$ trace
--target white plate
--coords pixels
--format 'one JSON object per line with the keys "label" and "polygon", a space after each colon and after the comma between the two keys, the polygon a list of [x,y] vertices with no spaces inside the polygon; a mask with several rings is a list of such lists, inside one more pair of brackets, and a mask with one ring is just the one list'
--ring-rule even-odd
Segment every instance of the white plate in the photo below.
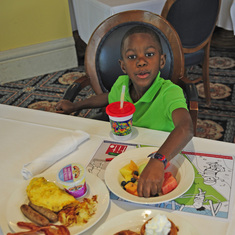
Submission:
{"label": "white plate", "polygon": [[[98,204],[97,205],[97,209],[95,215],[89,219],[88,223],[80,226],[73,226],[69,228],[71,235],[79,234],[87,230],[93,226],[102,218],[106,211],[109,205],[109,192],[106,186],[101,179],[94,175],[87,172],[86,175],[86,180],[88,187],[88,193],[84,196],[90,198],[94,195],[97,195]],[[24,231],[17,226],[17,222],[22,221],[31,222],[21,213],[20,206],[25,203],[29,203],[26,192],[26,188],[30,181],[27,181],[20,185],[17,189],[12,195],[9,200],[7,206],[7,218],[10,228],[15,232]],[[47,180],[55,182],[56,178],[56,172],[52,173],[42,174],[40,176],[44,176]]]}
{"label": "white plate", "polygon": [[155,147],[143,147],[141,148],[133,149],[125,152],[116,157],[111,161],[106,169],[105,174],[105,180],[106,184],[111,191],[116,195],[125,200],[141,204],[155,204],[173,200],[173,199],[177,198],[187,191],[191,186],[194,180],[195,174],[192,166],[190,162],[185,158],[181,155],[177,155],[170,161],[170,165],[166,171],[170,171],[175,177],[179,185],[171,192],[165,195],[154,197],[147,198],[135,196],[127,192],[122,188],[121,183],[124,179],[119,170],[128,163],[132,160],[138,165],[148,161],[147,156],[158,149]]}
{"label": "white plate", "polygon": [[174,213],[165,212],[165,211],[150,209],[152,210],[144,209],[140,209],[138,210],[134,210],[126,212],[115,217],[109,220],[99,227],[93,234],[94,235],[108,235],[116,233],[122,230],[130,229],[131,230],[135,232],[139,233],[140,231],[141,226],[149,219],[158,214],[165,215],[171,220],[172,220],[179,229],[178,235],[198,235],[197,229],[182,217],[177,215]]}

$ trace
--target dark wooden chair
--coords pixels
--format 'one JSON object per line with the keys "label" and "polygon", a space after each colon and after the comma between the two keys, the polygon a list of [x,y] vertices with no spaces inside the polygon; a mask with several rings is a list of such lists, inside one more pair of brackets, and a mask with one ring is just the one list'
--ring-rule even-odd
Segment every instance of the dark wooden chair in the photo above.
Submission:
{"label": "dark wooden chair", "polygon": [[184,57],[181,43],[178,35],[174,29],[163,17],[147,11],[136,10],[134,11],[127,11],[116,14],[103,21],[96,29],[92,35],[88,43],[85,54],[85,66],[86,76],[82,77],[69,87],[65,94],[64,98],[73,101],[79,91],[89,84],[90,84],[97,95],[109,91],[119,75],[123,74],[119,64],[120,54],[120,46],[121,40],[126,31],[132,27],[138,25],[147,25],[157,32],[160,37],[163,48],[163,51],[166,55],[166,64],[161,72],[161,76],[165,79],[169,79],[174,83],[182,87],[185,92],[187,98],[189,110],[194,124],[194,129],[196,133],[197,116],[198,110],[197,92],[194,84],[184,82],[185,79],[184,74]]}
{"label": "dark wooden chair", "polygon": [[202,77],[200,77],[194,81],[196,83],[202,79],[204,84],[204,89],[206,101],[206,104],[210,105],[211,99],[210,91],[209,68],[209,58],[211,38],[216,24],[220,8],[221,0],[167,0],[163,8],[161,15],[174,27],[178,34],[181,40],[182,45],[185,58],[185,67],[191,66],[193,65],[202,64]]}

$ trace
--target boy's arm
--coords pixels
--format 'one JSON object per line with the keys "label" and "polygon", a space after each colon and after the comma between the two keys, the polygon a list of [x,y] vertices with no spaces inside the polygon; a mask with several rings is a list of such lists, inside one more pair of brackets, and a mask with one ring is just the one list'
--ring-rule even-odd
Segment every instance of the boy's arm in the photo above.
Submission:
{"label": "boy's arm", "polygon": [[57,112],[62,113],[69,114],[76,111],[83,109],[92,108],[97,108],[106,107],[104,106],[108,105],[108,94],[110,93],[104,93],[102,94],[90,97],[90,98],[77,102],[73,103],[70,101],[66,100],[62,100],[57,103],[56,108]]}
{"label": "boy's arm", "polygon": [[193,126],[191,117],[189,113],[186,109],[182,108],[181,108],[174,110],[172,114],[172,118],[175,126],[175,128],[170,134],[166,140],[163,144],[159,149],[158,152],[166,156],[167,160],[169,161],[183,149],[192,138],[193,136]]}
{"label": "boy's arm", "polygon": [[[172,116],[175,127],[163,144],[157,152],[165,156],[168,162],[181,151],[191,139],[193,136],[193,126],[192,121],[190,115],[186,109],[180,108],[173,111]],[[160,192],[164,177],[164,163],[156,159],[150,159],[149,162],[143,171],[139,179],[138,186],[138,195],[141,196],[148,197],[152,195],[155,195]]]}

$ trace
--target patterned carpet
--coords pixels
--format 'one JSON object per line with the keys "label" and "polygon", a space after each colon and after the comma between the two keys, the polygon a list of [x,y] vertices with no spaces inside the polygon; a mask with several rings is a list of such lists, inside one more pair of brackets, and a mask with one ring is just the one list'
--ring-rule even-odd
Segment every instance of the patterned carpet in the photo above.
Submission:
{"label": "patterned carpet", "polygon": [[[231,49],[211,48],[210,55],[210,69],[209,69],[211,85],[210,84],[212,101],[210,107],[207,107],[205,104],[203,85],[202,83],[197,84],[197,88],[199,96],[199,114],[197,130],[197,136],[205,138],[235,143],[235,49]],[[193,66],[188,72],[189,77],[194,78],[198,77],[202,71],[200,66]]]}
{"label": "patterned carpet", "polygon": [[[199,102],[199,115],[197,132],[199,137],[235,143],[235,49],[225,50],[220,48],[211,48],[210,59],[210,74],[211,86],[212,104],[208,108],[205,104],[202,83],[198,83],[197,87],[200,99]],[[83,66],[80,67],[31,78],[15,82],[0,84],[0,103],[10,105],[53,112],[55,112],[55,104],[62,98],[65,91],[69,84],[82,75],[84,70]],[[193,79],[201,75],[201,66],[194,66],[188,70],[189,77]],[[76,99],[77,101],[93,95],[94,93],[91,87],[88,87],[82,91]],[[84,110],[78,115],[89,119],[98,110]]]}

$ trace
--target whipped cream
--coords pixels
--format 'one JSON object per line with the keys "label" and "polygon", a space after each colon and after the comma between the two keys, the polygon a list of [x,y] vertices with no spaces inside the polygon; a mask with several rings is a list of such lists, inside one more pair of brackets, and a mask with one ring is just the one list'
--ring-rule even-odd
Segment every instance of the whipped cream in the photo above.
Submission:
{"label": "whipped cream", "polygon": [[170,222],[165,215],[162,215],[158,214],[150,220],[148,222],[145,226],[145,235],[168,235],[171,229],[171,224]]}

